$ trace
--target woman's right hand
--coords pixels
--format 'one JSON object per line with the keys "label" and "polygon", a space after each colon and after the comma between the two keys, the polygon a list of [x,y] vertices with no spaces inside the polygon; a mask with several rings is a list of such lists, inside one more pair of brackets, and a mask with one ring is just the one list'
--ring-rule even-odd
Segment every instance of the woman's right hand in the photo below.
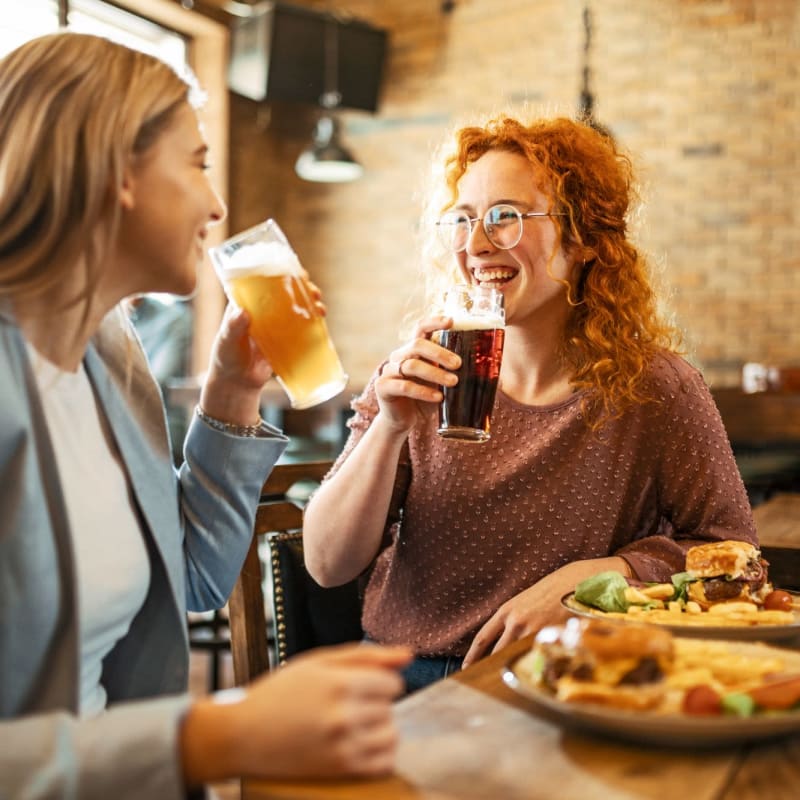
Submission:
{"label": "woman's right hand", "polygon": [[413,656],[408,648],[360,643],[323,648],[296,656],[281,668],[253,681],[240,701],[228,704],[206,700],[197,702],[187,716],[182,733],[182,749],[186,779],[189,786],[235,777],[275,778],[363,776],[379,776],[392,772],[398,737],[392,714],[392,701],[402,693],[405,684],[398,671]]}
{"label": "woman's right hand", "polygon": [[423,412],[424,404],[439,403],[443,399],[440,386],[455,386],[458,377],[451,370],[457,369],[461,363],[460,357],[433,341],[430,336],[435,331],[449,329],[452,325],[452,318],[443,316],[435,316],[420,322],[411,341],[392,352],[375,383],[375,387],[381,415],[393,429],[406,432],[412,428]]}

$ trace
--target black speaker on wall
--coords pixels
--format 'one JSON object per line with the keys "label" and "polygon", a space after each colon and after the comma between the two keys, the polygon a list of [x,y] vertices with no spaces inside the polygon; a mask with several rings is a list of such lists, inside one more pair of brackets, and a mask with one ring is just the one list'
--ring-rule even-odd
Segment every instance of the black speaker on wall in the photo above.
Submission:
{"label": "black speaker on wall", "polygon": [[[377,111],[387,45],[387,33],[362,21],[278,2],[268,2],[253,7],[250,16],[235,19],[231,26],[231,57],[229,69],[229,85],[232,91],[258,101],[278,100],[320,105],[323,94],[331,88],[331,80],[340,96],[338,107]],[[332,35],[334,40],[333,63],[335,74],[331,75],[332,55],[331,49]]]}

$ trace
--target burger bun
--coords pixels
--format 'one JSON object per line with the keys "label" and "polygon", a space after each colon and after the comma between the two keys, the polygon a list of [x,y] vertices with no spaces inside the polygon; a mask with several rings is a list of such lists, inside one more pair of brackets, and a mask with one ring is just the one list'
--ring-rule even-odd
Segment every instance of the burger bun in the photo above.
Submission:
{"label": "burger bun", "polygon": [[750,563],[759,559],[760,555],[759,549],[747,542],[735,540],[725,540],[696,546],[689,549],[686,554],[686,570],[695,578],[708,578],[724,576],[732,578],[738,578],[745,574]]}

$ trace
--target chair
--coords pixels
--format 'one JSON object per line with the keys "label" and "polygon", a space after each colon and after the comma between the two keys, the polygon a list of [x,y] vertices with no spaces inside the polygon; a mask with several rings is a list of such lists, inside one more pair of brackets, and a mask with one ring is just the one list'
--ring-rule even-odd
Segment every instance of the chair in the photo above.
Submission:
{"label": "chair", "polygon": [[222,660],[230,650],[230,641],[229,622],[226,609],[217,609],[212,612],[202,613],[188,613],[188,628],[189,642],[191,650],[205,652],[209,655],[210,666],[208,690],[214,692],[221,688]]}
{"label": "chair", "polygon": [[[327,589],[319,586],[305,570],[302,549],[302,506],[305,498],[292,499],[292,489],[299,484],[319,483],[332,465],[331,460],[277,465],[264,485],[257,513],[253,539],[239,577],[229,599],[230,632],[235,682],[239,685],[249,682],[258,675],[282,663],[294,653],[319,645],[361,639],[360,600],[357,581],[338,587]],[[263,536],[271,552],[268,567],[272,576],[273,588],[272,598],[273,608],[272,635],[268,638],[261,564],[258,543]],[[272,661],[269,654],[270,642],[273,649]]]}
{"label": "chair", "polygon": [[273,586],[273,663],[280,665],[296,653],[319,646],[363,639],[361,624],[361,601],[358,582],[353,581],[338,587],[323,588],[305,570],[302,536],[302,531],[271,532],[267,537]]}

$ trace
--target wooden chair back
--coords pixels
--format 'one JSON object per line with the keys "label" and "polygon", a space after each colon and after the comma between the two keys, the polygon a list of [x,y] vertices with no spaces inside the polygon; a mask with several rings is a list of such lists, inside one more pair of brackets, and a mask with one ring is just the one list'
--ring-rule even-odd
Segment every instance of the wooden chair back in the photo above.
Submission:
{"label": "wooden chair back", "polygon": [[321,587],[310,575],[305,567],[302,530],[267,533],[270,556],[269,564],[273,587],[273,664],[281,665],[294,654],[317,647],[362,640],[364,635],[361,625],[361,585],[358,579],[333,587]]}
{"label": "wooden chair back", "polygon": [[[272,664],[282,663],[293,652],[344,638],[356,638],[360,632],[360,610],[355,585],[330,589],[319,587],[305,571],[302,553],[302,502],[292,500],[288,493],[299,482],[319,483],[332,466],[331,460],[277,465],[265,483],[257,512],[253,538],[245,562],[229,599],[230,633],[235,683],[241,685],[270,669],[270,662],[262,571],[258,544],[261,537],[268,537],[271,553],[269,567],[272,571],[274,592],[273,603],[274,653]],[[337,630],[328,635],[312,627],[329,624],[326,615],[312,611],[313,624],[309,623],[307,610],[310,604],[316,608],[342,609],[341,597],[345,599],[346,611],[336,612],[348,616],[347,630],[343,638]],[[338,624],[338,620],[331,617],[331,624]]]}

